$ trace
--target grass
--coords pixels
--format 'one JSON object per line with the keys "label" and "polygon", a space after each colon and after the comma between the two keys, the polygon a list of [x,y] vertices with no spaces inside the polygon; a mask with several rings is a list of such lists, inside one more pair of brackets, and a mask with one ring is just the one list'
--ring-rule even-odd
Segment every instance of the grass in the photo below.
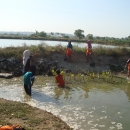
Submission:
{"label": "grass", "polygon": [[63,130],[71,130],[71,128],[65,123],[62,120],[50,113],[39,109],[34,107],[32,107],[24,103],[17,102],[5,100],[6,99],[0,99],[0,125],[9,125],[18,124],[27,130],[34,130],[38,129],[40,130],[44,129],[49,130],[50,129],[56,130],[60,130],[64,127],[65,129]]}
{"label": "grass", "polygon": [[[11,57],[15,57],[17,59],[21,59],[22,57],[23,51],[27,49],[29,49],[31,53],[31,54],[40,53],[41,55],[41,57],[43,57],[50,54],[50,53],[55,52],[65,52],[65,47],[61,46],[62,45],[51,46],[44,44],[46,43],[42,43],[38,45],[31,45],[29,46],[25,44],[21,47],[21,46],[14,47],[12,46],[10,47],[0,48],[0,57],[4,57],[6,58]],[[94,55],[101,56],[101,55],[118,57],[119,56],[123,56],[130,55],[130,49],[123,47],[125,48],[109,48],[99,47],[97,48],[93,48]],[[73,49],[74,52],[83,53],[85,53],[85,48],[80,48],[76,46],[74,46]]]}

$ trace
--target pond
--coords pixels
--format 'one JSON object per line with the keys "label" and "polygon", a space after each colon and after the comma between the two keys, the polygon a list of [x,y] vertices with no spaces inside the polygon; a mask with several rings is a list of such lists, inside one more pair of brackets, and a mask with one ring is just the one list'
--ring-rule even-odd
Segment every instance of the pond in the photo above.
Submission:
{"label": "pond", "polygon": [[112,130],[116,130],[120,129],[127,130],[130,128],[130,116],[129,112],[130,108],[130,84],[128,84],[127,80],[123,78],[106,76],[98,75],[92,78],[91,76],[78,75],[72,76],[64,76],[66,83],[66,88],[58,88],[54,81],[54,77],[42,76],[37,76],[32,89],[32,96],[30,97],[25,94],[23,87],[22,77],[20,77],[9,79],[0,79],[1,84],[0,85],[0,98],[28,103],[30,105],[50,112],[59,117],[69,125],[76,130]]}
{"label": "pond", "polygon": [[[42,40],[26,40],[22,39],[24,40],[20,39],[22,40],[16,39],[0,39],[0,47],[2,48],[6,47],[10,47],[13,46],[14,47],[19,46],[23,46],[25,44],[30,46],[31,45],[38,45],[43,43],[51,46],[59,45],[59,44],[63,46],[65,46],[69,43],[68,42],[56,41]],[[84,43],[72,42],[72,45],[75,46],[83,48],[86,47],[86,43]],[[93,43],[93,47],[100,47],[98,46],[106,47],[110,47],[113,48],[118,47],[120,46],[105,45],[97,44]]]}

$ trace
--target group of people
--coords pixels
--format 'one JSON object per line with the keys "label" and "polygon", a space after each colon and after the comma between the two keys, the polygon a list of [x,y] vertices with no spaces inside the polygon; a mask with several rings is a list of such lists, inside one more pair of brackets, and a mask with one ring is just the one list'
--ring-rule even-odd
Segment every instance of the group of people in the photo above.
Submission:
{"label": "group of people", "polygon": [[[33,55],[31,55],[29,50],[25,50],[23,53],[23,68],[22,72],[23,74],[24,88],[26,93],[31,96],[31,88],[33,84],[35,79],[36,67],[34,63],[35,63],[34,60],[36,56],[40,55],[41,54],[37,53]],[[55,80],[57,83],[59,87],[63,87],[65,86],[65,82],[63,78],[62,74],[61,74],[59,69],[57,69],[56,72],[57,76],[56,74]],[[92,48],[91,41],[89,40],[87,41],[86,54],[86,62],[89,63],[87,62],[92,61],[92,57],[91,56],[92,52]],[[73,47],[71,43],[71,41],[69,41],[67,46],[66,48],[65,55],[67,59],[67,60],[71,62],[72,53],[73,51]],[[127,68],[128,72],[128,79],[130,76],[130,59],[128,59],[126,63],[125,68]]]}
{"label": "group of people", "polygon": [[[40,55],[41,54],[37,53],[33,55],[31,55],[29,50],[25,50],[23,53],[23,68],[22,72],[23,74],[24,88],[26,93],[31,96],[31,88],[33,85],[35,79],[36,67],[34,63],[35,63],[34,60],[36,56]],[[65,82],[62,75],[61,74],[59,69],[57,69],[56,72],[57,76],[56,74],[55,80],[57,83],[59,87],[63,87],[65,86]],[[73,49],[73,47],[71,43],[71,41],[69,41],[65,52],[65,56],[67,57],[67,60],[71,62],[71,58]],[[88,63],[90,59],[91,60],[92,60],[90,55],[92,54],[92,46],[90,40],[87,41],[86,56],[87,57],[86,60]]]}
{"label": "group of people", "polygon": [[32,55],[30,55],[30,51],[29,50],[25,50],[23,53],[23,70],[22,71],[24,83],[24,88],[26,93],[31,96],[31,88],[33,84],[35,79],[36,67],[33,61],[34,61],[34,57],[39,55],[39,53]]}
{"label": "group of people", "polygon": [[[34,57],[39,55],[39,53],[32,55],[31,55],[29,50],[25,50],[23,53],[23,68],[22,73],[23,75],[24,89],[27,94],[31,96],[31,89],[33,85],[35,78],[36,71],[36,67],[33,61],[34,61]],[[65,82],[61,74],[60,75],[60,71],[58,68],[56,71],[57,76],[55,78],[56,82],[57,82],[59,87],[63,87],[65,86]]]}
{"label": "group of people", "polygon": [[[92,57],[91,56],[92,52],[92,48],[91,41],[89,40],[87,40],[86,53],[86,62],[89,63],[87,62],[92,61]],[[66,58],[65,59],[69,61],[70,63],[71,61],[72,54],[73,50],[73,47],[71,43],[71,41],[69,41],[65,52],[65,56]]]}

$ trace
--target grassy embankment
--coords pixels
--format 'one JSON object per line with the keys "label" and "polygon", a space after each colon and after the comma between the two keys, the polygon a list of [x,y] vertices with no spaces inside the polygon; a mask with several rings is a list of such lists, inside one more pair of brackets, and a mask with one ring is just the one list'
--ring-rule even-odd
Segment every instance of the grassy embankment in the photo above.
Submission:
{"label": "grassy embankment", "polygon": [[[40,55],[41,57],[44,56],[51,54],[53,52],[63,52],[65,51],[65,47],[61,46],[62,45],[50,46],[43,43],[42,43],[38,45],[33,45],[29,46],[25,44],[22,47],[20,46],[15,47],[13,46],[2,48],[0,48],[0,57],[8,58],[11,57],[15,57],[17,59],[21,59],[22,57],[23,51],[27,49],[29,49],[32,55],[33,54],[38,53],[42,54]],[[111,56],[115,57],[126,56],[130,55],[130,49],[126,48],[127,47],[119,48],[120,47],[116,48],[107,48],[99,47],[97,48],[93,48],[94,55],[99,56],[103,55],[104,56]],[[85,53],[85,48],[81,48],[74,46],[73,49],[75,53]]]}

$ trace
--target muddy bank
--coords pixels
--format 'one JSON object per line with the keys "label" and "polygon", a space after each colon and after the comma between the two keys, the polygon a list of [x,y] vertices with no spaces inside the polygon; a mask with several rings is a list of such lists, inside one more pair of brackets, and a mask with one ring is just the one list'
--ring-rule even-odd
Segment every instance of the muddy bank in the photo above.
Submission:
{"label": "muddy bank", "polygon": [[[91,66],[90,63],[86,63],[86,57],[84,53],[80,52],[73,52],[72,58],[72,62],[67,62],[69,61],[64,60],[64,53],[60,52],[52,52],[51,54],[47,55],[44,57],[38,57],[35,59],[35,63],[37,71],[36,74],[39,75],[52,75],[51,70],[52,68],[55,69],[59,68],[67,72],[76,73],[99,72],[106,71],[110,70],[114,72],[122,72],[124,69],[125,64],[127,60],[130,57],[124,56],[117,57],[105,56],[97,56],[93,55],[92,57],[93,61],[95,64],[94,66]],[[21,76],[22,74],[22,70],[23,66],[22,63],[22,59],[20,60],[15,59],[14,57],[6,58],[1,57],[0,60],[0,73],[8,73],[15,77],[17,76]],[[5,77],[9,78],[12,76],[4,76],[4,75],[0,77]]]}
{"label": "muddy bank", "polygon": [[[57,130],[71,130],[71,128],[64,122],[59,118],[55,116],[51,113],[43,110],[37,109],[39,108],[32,107],[24,103],[17,102],[5,100],[6,99],[0,99],[0,109],[1,107],[0,116],[0,125],[7,125],[5,124],[11,125],[15,124],[17,121],[17,125],[18,124],[27,130],[34,130],[38,129],[40,130],[44,129]],[[6,108],[6,112],[5,110]]]}

